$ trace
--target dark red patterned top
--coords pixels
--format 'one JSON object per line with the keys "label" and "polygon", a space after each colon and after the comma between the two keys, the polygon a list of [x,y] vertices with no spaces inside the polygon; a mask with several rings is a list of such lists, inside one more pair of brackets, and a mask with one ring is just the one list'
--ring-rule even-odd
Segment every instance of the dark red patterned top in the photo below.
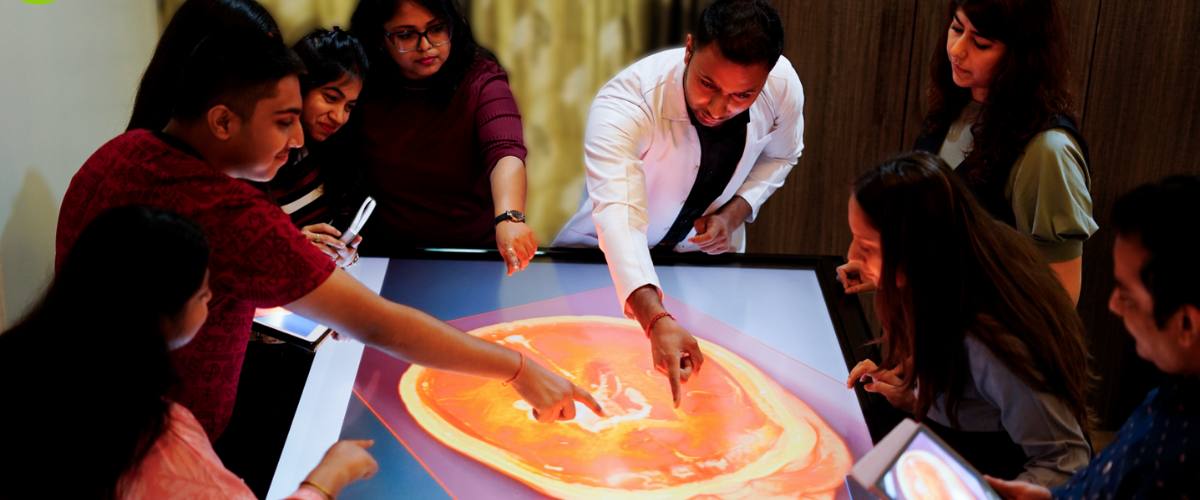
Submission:
{"label": "dark red patterned top", "polygon": [[363,231],[363,250],[372,254],[388,253],[404,247],[494,247],[494,210],[489,176],[499,159],[508,156],[526,159],[520,115],[504,72],[496,63],[479,58],[449,100],[427,96],[432,90],[407,89],[404,82],[383,76],[369,81],[345,131],[338,133],[364,162],[368,193],[379,203]]}
{"label": "dark red patterned top", "polygon": [[[193,341],[173,353],[183,384],[173,399],[188,408],[202,424],[214,442],[230,421],[255,307],[282,306],[308,294],[327,279],[337,266],[303,237],[289,218],[260,191],[220,172],[193,154],[185,153],[186,145],[174,147],[145,129],[125,133],[104,145],[86,162],[72,180],[63,201],[58,222],[56,246],[56,268],[61,265],[82,229],[95,217],[112,208],[128,205],[151,206],[175,211],[199,223],[206,231],[212,250],[209,265],[212,293],[207,321]],[[136,260],[112,265],[137,265]]]}

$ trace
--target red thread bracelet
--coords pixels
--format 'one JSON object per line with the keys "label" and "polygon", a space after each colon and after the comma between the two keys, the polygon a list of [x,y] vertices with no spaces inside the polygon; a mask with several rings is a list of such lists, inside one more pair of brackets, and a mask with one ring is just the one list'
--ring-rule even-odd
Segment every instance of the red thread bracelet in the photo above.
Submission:
{"label": "red thread bracelet", "polygon": [[525,359],[522,353],[518,352],[520,359],[520,363],[519,367],[517,371],[511,378],[506,381],[502,382],[502,386],[507,386],[518,378],[521,373],[522,373],[525,366]]}
{"label": "red thread bracelet", "polygon": [[648,339],[650,336],[650,331],[654,324],[659,320],[664,317],[670,317],[673,321],[675,318],[669,313],[664,311],[654,316],[648,323],[646,327],[646,335]]}

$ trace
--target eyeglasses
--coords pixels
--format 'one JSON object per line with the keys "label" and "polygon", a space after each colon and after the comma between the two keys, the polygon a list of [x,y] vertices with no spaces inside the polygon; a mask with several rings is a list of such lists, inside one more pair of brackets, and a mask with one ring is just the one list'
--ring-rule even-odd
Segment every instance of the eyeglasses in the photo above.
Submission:
{"label": "eyeglasses", "polygon": [[447,23],[433,26],[422,32],[406,30],[389,33],[385,32],[385,35],[400,53],[407,53],[415,50],[419,47],[421,38],[424,37],[432,47],[436,47],[441,46],[449,42],[452,37],[452,24]]}

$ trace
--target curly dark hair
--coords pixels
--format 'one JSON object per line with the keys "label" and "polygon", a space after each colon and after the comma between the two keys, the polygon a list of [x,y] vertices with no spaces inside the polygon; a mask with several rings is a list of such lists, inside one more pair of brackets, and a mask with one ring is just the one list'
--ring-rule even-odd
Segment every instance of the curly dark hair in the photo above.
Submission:
{"label": "curly dark hair", "polygon": [[923,127],[923,133],[929,134],[954,122],[971,99],[971,90],[957,86],[953,81],[951,64],[946,51],[949,28],[957,11],[961,9],[980,34],[1007,45],[1007,54],[1000,63],[976,124],[972,127],[973,149],[963,161],[978,164],[978,175],[985,175],[994,168],[1009,165],[1019,157],[1030,140],[1061,116],[1078,123],[1069,86],[1070,55],[1064,35],[1065,27],[1057,0],[949,0],[941,37],[932,57],[927,99],[930,108]]}

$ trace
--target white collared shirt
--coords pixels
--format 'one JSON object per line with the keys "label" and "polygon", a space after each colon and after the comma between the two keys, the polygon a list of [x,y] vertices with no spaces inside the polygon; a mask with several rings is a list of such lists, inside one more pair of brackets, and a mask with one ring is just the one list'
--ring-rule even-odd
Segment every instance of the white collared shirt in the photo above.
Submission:
{"label": "white collared shirt", "polygon": [[[695,182],[702,156],[698,135],[690,120],[683,89],[685,48],[663,51],[640,60],[616,76],[601,89],[590,110],[585,135],[586,190],[579,209],[551,245],[555,247],[600,247],[604,252],[622,305],[634,290],[648,284],[660,287],[648,249],[659,243],[675,221]],[[791,62],[781,56],[769,75],[767,83],[750,109],[745,150],[729,183],[719,197],[703,213],[711,215],[735,196],[743,197],[753,209],[748,222],[753,221],[763,203],[782,184],[803,150],[803,89]],[[744,223],[731,236],[731,250],[741,252],[744,246]],[[685,240],[674,247],[677,252],[697,251],[700,247]],[[693,228],[686,238],[696,236]]]}

